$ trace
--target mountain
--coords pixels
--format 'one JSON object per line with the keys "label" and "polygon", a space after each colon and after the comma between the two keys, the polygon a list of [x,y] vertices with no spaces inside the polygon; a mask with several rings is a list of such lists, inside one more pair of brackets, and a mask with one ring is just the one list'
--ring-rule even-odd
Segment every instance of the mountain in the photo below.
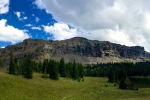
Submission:
{"label": "mountain", "polygon": [[140,61],[149,60],[150,56],[150,53],[146,52],[144,49],[144,47],[136,46],[129,47],[124,45],[117,44],[106,41],[89,40],[85,38],[79,37],[75,37],[70,39],[59,41],[54,41],[50,40],[50,41],[35,39],[27,39],[25,40],[21,43],[15,45],[7,46],[6,48],[2,49],[0,49],[0,55],[2,58],[4,63],[8,65],[8,61],[10,52],[12,52],[15,58],[21,58],[25,57],[30,56],[35,60],[37,61],[45,59],[49,59],[49,58],[53,59],[58,60],[63,57],[65,60],[66,61],[71,61],[76,60],[77,62],[88,63],[107,62],[111,62],[130,61]]}

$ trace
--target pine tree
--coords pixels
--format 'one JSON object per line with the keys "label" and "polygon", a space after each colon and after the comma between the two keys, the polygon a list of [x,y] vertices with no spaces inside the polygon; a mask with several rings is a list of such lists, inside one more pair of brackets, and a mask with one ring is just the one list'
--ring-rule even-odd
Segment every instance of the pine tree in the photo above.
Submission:
{"label": "pine tree", "polygon": [[78,78],[78,72],[77,65],[75,61],[75,59],[73,64],[72,71],[72,78],[73,80],[77,80]]}
{"label": "pine tree", "polygon": [[24,60],[24,66],[23,64],[24,68],[23,72],[24,78],[32,79],[33,75],[32,66],[32,62],[30,57],[26,58]]}
{"label": "pine tree", "polygon": [[84,69],[82,64],[78,64],[79,76],[81,79],[82,77],[83,79]]}
{"label": "pine tree", "polygon": [[41,60],[38,64],[38,72],[42,72],[42,63]]}
{"label": "pine tree", "polygon": [[121,89],[133,89],[134,88],[133,85],[127,75],[126,70],[125,72],[124,68],[122,68],[119,74],[119,82],[120,80],[119,87]]}
{"label": "pine tree", "polygon": [[42,68],[42,73],[45,74],[47,73],[48,61],[48,59],[44,59],[43,65]]}
{"label": "pine tree", "polygon": [[60,59],[59,68],[59,72],[61,76],[62,77],[66,77],[66,67],[64,62],[64,58],[62,58]]}
{"label": "pine tree", "polygon": [[58,63],[56,62],[54,62],[53,73],[53,78],[54,80],[58,80],[59,79],[58,76]]}
{"label": "pine tree", "polygon": [[2,58],[0,56],[0,68],[2,68],[3,64],[2,62]]}
{"label": "pine tree", "polygon": [[112,82],[111,83],[115,81],[115,75],[114,71],[112,67],[110,67],[108,75],[108,82]]}
{"label": "pine tree", "polygon": [[13,56],[12,51],[10,54],[10,58],[9,61],[10,59],[9,64],[9,74],[15,74],[15,69]]}
{"label": "pine tree", "polygon": [[65,64],[66,70],[66,76],[67,78],[71,77],[70,64],[71,63],[67,63]]}
{"label": "pine tree", "polygon": [[50,79],[57,80],[59,79],[58,74],[58,63],[56,61],[52,60],[50,60],[49,62],[50,72],[49,70],[50,75]]}
{"label": "pine tree", "polygon": [[15,73],[14,71],[15,75],[19,75],[19,71],[18,60],[16,57],[14,60],[14,65]]}
{"label": "pine tree", "polygon": [[47,68],[48,70],[48,59],[44,59],[43,65],[42,68],[42,74],[43,74],[42,76],[43,78],[48,77],[46,76],[48,72]]}

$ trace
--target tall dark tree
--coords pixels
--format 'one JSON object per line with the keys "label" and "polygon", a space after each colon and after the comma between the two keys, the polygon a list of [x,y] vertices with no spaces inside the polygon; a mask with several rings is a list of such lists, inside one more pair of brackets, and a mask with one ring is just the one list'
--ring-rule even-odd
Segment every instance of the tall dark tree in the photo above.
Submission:
{"label": "tall dark tree", "polygon": [[0,59],[0,68],[2,68],[3,64],[1,56]]}
{"label": "tall dark tree", "polygon": [[60,59],[59,68],[59,72],[61,76],[62,77],[66,77],[66,68],[64,60],[64,58],[62,58]]}
{"label": "tall dark tree", "polygon": [[78,64],[79,77],[82,78],[83,78],[84,73],[84,69],[82,64]]}
{"label": "tall dark tree", "polygon": [[10,53],[9,66],[9,74],[15,74],[15,69],[13,56],[12,52]]}
{"label": "tall dark tree", "polygon": [[74,59],[72,70],[72,78],[73,80],[77,80],[79,77],[78,76],[78,72],[77,65]]}
{"label": "tall dark tree", "polygon": [[71,75],[70,74],[70,68],[69,70],[70,66],[69,68],[69,63],[67,63],[65,64],[66,72],[66,76],[68,79]]}
{"label": "tall dark tree", "polygon": [[15,75],[19,75],[19,73],[20,69],[19,71],[18,59],[16,57],[14,60],[14,65],[15,73],[14,71]]}
{"label": "tall dark tree", "polygon": [[42,63],[41,60],[38,64],[38,72],[42,72]]}
{"label": "tall dark tree", "polygon": [[50,60],[49,63],[50,70],[49,73],[50,75],[50,79],[57,80],[59,79],[58,74],[58,63],[56,61],[52,60]]}
{"label": "tall dark tree", "polygon": [[30,57],[26,57],[28,58],[25,58],[23,64],[24,64],[23,67],[24,67],[23,74],[25,78],[32,79],[33,75],[32,62]]}
{"label": "tall dark tree", "polygon": [[47,74],[48,72],[47,71],[48,63],[48,59],[44,59],[43,65],[42,68],[42,72],[43,74]]}
{"label": "tall dark tree", "polygon": [[115,81],[115,73],[112,67],[110,67],[108,75],[108,82],[112,82],[111,83]]}

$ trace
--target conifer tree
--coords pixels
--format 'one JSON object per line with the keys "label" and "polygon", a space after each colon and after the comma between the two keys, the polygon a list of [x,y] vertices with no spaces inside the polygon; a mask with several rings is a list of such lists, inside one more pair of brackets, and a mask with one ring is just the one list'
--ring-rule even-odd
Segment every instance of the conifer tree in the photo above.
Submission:
{"label": "conifer tree", "polygon": [[78,78],[78,74],[77,65],[75,61],[75,59],[73,64],[72,71],[72,78],[73,80],[77,80]]}
{"label": "conifer tree", "polygon": [[58,63],[56,61],[52,60],[50,60],[49,62],[50,72],[49,70],[50,75],[50,79],[57,80],[59,79],[58,74]]}
{"label": "conifer tree", "polygon": [[38,64],[38,72],[42,72],[42,63],[41,60]]}
{"label": "conifer tree", "polygon": [[14,66],[15,72],[14,73],[15,75],[19,75],[19,71],[18,60],[16,57],[14,60]]}
{"label": "conifer tree", "polygon": [[32,79],[33,75],[32,66],[32,62],[30,57],[26,58],[24,60],[24,66],[23,64],[24,68],[23,73],[24,74],[24,78]]}
{"label": "conifer tree", "polygon": [[82,77],[83,79],[84,69],[82,64],[78,64],[79,76],[81,79]]}
{"label": "conifer tree", "polygon": [[66,68],[64,60],[64,58],[62,58],[60,59],[59,68],[59,72],[61,76],[62,77],[66,77]]}
{"label": "conifer tree", "polygon": [[0,59],[0,68],[2,68],[3,64],[1,56]]}
{"label": "conifer tree", "polygon": [[110,67],[108,75],[108,82],[112,82],[111,83],[115,81],[115,75],[114,71],[112,67]]}
{"label": "conifer tree", "polygon": [[54,80],[58,80],[59,79],[58,74],[58,63],[56,62],[54,62],[53,71],[54,71],[53,74],[53,78]]}
{"label": "conifer tree", "polygon": [[10,59],[9,64],[9,74],[15,74],[15,69],[13,56],[12,51],[10,54],[10,58],[9,61]]}
{"label": "conifer tree", "polygon": [[48,61],[48,59],[44,59],[43,65],[42,68],[42,72],[43,74],[47,74]]}

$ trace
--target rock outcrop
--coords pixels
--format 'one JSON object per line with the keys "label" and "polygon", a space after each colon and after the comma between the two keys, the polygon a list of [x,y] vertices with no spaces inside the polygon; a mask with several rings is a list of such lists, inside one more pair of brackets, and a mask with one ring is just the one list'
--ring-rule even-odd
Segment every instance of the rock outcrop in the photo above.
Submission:
{"label": "rock outcrop", "polygon": [[0,54],[4,62],[7,63],[9,58],[9,53],[12,52],[15,58],[21,58],[25,57],[30,56],[35,60],[42,60],[46,58],[49,59],[49,58],[59,60],[62,56],[67,61],[71,61],[75,59],[77,61],[85,63],[92,63],[103,62],[122,61],[139,61],[148,60],[150,57],[150,53],[146,52],[144,49],[144,47],[136,46],[130,47],[105,41],[89,40],[85,38],[79,37],[75,37],[70,39],[59,41],[50,41],[34,39],[27,39],[25,40],[21,43],[15,45],[7,46],[6,48],[2,49],[0,49]]}

